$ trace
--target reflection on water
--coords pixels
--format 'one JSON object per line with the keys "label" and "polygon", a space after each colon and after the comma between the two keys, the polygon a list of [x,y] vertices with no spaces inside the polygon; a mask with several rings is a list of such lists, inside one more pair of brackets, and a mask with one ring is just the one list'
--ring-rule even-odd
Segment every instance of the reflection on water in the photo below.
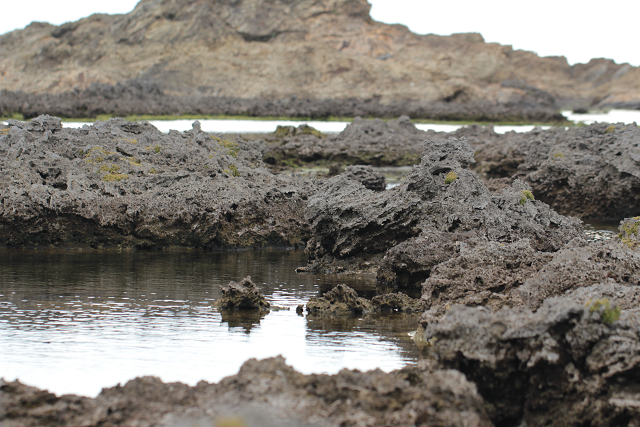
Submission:
{"label": "reflection on water", "polygon": [[[156,375],[167,381],[180,381],[195,384],[198,380],[216,381],[237,371],[242,362],[251,357],[262,358],[281,354],[300,372],[335,372],[344,367],[366,370],[378,367],[388,371],[415,361],[419,355],[407,333],[415,328],[418,316],[396,315],[326,319],[308,318],[296,314],[295,307],[341,283],[346,283],[368,298],[379,292],[372,277],[338,277],[295,273],[295,268],[306,263],[303,252],[278,250],[235,252],[148,252],[56,250],[0,250],[0,378],[15,379],[59,393],[75,393],[94,396],[102,389],[141,375]],[[291,309],[262,314],[221,313],[211,305],[220,295],[219,286],[251,275],[271,304]]]}
{"label": "reflection on water", "polygon": [[610,240],[617,236],[619,232],[619,222],[606,222],[595,220],[588,220],[583,220],[583,226],[586,233],[589,241],[599,241]]}

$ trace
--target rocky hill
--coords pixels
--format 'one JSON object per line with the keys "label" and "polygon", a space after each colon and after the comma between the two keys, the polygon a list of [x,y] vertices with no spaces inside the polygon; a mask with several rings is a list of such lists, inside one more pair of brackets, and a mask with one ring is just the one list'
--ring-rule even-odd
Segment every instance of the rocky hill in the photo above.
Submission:
{"label": "rocky hill", "polygon": [[369,17],[370,6],[366,0],[143,0],[127,15],[96,15],[57,27],[39,22],[0,37],[0,116],[18,112],[30,117],[43,113],[74,117],[111,113],[183,114],[188,113],[311,116],[344,115],[409,116],[442,119],[557,121],[559,107],[581,108],[600,107],[640,107],[640,69],[604,59],[593,60],[588,64],[568,65],[565,57],[539,57],[533,53],[485,42],[479,34],[460,34],[445,36],[412,34],[405,26],[377,23]]}

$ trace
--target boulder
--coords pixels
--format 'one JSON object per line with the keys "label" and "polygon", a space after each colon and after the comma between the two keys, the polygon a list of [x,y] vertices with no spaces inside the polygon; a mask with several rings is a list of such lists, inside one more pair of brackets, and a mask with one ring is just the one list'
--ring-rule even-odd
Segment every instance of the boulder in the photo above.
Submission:
{"label": "boulder", "polygon": [[384,191],[386,187],[386,180],[384,176],[374,170],[371,166],[357,165],[348,166],[343,174],[348,179],[359,182],[366,188],[375,191]]}
{"label": "boulder", "polygon": [[222,295],[217,302],[216,306],[222,310],[239,310],[268,311],[270,308],[270,304],[260,292],[259,288],[251,281],[251,277],[247,276],[239,282],[235,282],[231,281],[227,287],[221,287]]}

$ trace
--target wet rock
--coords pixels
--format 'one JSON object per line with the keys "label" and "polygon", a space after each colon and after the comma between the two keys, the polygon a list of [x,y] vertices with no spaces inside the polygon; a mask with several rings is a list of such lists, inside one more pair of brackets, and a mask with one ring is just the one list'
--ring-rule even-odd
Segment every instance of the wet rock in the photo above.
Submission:
{"label": "wet rock", "polygon": [[202,132],[196,124],[193,130],[163,134],[147,122],[135,123],[117,119],[86,125],[81,129],[62,129],[58,118],[43,116],[28,123],[13,121],[0,134],[0,191],[4,198],[0,211],[0,244],[10,246],[39,245],[73,245],[139,247],[185,246],[202,248],[267,246],[272,245],[292,246],[304,244],[309,234],[304,215],[308,197],[317,187],[313,180],[273,174],[263,167],[264,143],[243,141],[233,142]]}
{"label": "wet rock", "polygon": [[270,304],[260,292],[259,288],[252,282],[249,275],[238,282],[231,281],[227,287],[221,287],[222,295],[216,305],[223,310],[253,310],[257,311],[264,310],[269,310]]}
{"label": "wet rock", "polygon": [[615,305],[596,300],[586,307],[571,300],[554,298],[546,301],[535,314],[525,309],[506,309],[493,313],[484,308],[457,307],[450,310],[443,320],[423,322],[422,338],[428,342],[427,353],[436,358],[439,367],[459,370],[478,386],[479,392],[485,399],[490,416],[495,425],[564,426],[589,425],[593,426],[636,425],[640,420],[638,406],[636,377],[640,372],[637,355],[640,351],[639,329],[640,319],[637,313],[623,313],[617,318]]}
{"label": "wet rock", "polygon": [[313,236],[306,246],[310,258],[319,260],[326,256],[346,258],[362,254],[382,253],[410,238],[419,236],[429,230],[435,229],[444,232],[465,232],[473,230],[479,238],[508,244],[527,237],[535,250],[556,251],[573,238],[584,234],[578,220],[561,216],[554,212],[545,204],[535,199],[526,183],[518,181],[498,193],[491,193],[468,167],[473,163],[473,152],[464,138],[444,142],[426,141],[422,161],[415,167],[401,186],[379,193],[365,190],[358,184],[339,176],[327,180],[318,192],[311,198],[305,216],[311,227]]}
{"label": "wet rock", "polygon": [[348,166],[343,174],[347,178],[361,183],[367,189],[375,191],[384,191],[386,187],[386,179],[382,174],[378,173],[370,166],[358,165]]}
{"label": "wet rock", "polygon": [[424,311],[425,307],[424,301],[420,299],[414,299],[403,293],[387,293],[389,294],[377,295],[371,301],[373,311],[384,312],[406,312],[404,313],[420,312]]}
{"label": "wet rock", "polygon": [[344,369],[335,375],[303,375],[286,365],[282,357],[259,361],[251,359],[244,363],[237,375],[226,378],[216,385],[201,381],[194,388],[178,383],[165,384],[153,377],[136,378],[125,385],[103,390],[97,398],[93,399],[69,395],[59,397],[43,391],[14,382],[0,381],[0,423],[9,427],[43,425],[57,426],[142,425],[180,426],[188,425],[199,426],[222,425],[223,421],[246,425],[304,427],[334,427],[347,425],[388,426],[449,426],[488,427],[492,426],[475,385],[467,380],[461,373],[453,370],[441,370],[430,373],[412,367],[386,374],[379,370],[364,372]]}
{"label": "wet rock", "polygon": [[333,313],[337,314],[352,313],[361,313],[371,311],[371,302],[364,298],[358,297],[357,293],[351,288],[341,283],[319,298],[311,298],[306,305],[307,311],[311,313]]}
{"label": "wet rock", "polygon": [[515,293],[528,279],[552,260],[554,254],[533,250],[528,239],[523,239],[512,243],[502,243],[473,240],[460,242],[458,252],[432,269],[430,275],[423,284],[422,298],[426,306],[433,314],[442,315],[447,308],[456,304],[470,306],[485,306],[496,309],[506,306],[522,306],[523,302],[519,293]]}
{"label": "wet rock", "polygon": [[526,305],[533,310],[539,308],[544,300],[551,297],[559,296],[568,291],[601,283],[611,279],[622,285],[633,286],[640,286],[640,253],[632,250],[621,243],[611,242],[593,242],[589,244],[583,242],[570,245],[553,255],[553,259],[533,274],[515,291]]}

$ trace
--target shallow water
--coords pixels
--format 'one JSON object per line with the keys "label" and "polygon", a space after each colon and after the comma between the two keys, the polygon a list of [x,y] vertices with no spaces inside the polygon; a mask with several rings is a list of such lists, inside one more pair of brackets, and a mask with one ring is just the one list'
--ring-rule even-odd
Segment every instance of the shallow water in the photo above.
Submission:
{"label": "shallow water", "polygon": [[[223,120],[201,119],[200,123],[203,131],[217,133],[265,133],[274,132],[278,126],[298,126],[302,124],[308,124],[325,133],[340,133],[350,122],[326,121],[260,120]],[[562,111],[563,115],[575,123],[581,123],[590,124],[596,122],[610,122],[615,123],[620,122],[629,124],[635,121],[640,123],[640,111],[634,110],[611,110],[605,113],[581,114],[575,114],[570,111]],[[150,122],[164,133],[173,130],[184,131],[192,129],[193,120],[156,120]],[[418,123],[416,127],[422,130],[433,130],[439,132],[452,132],[464,126],[463,125]],[[528,132],[534,129],[534,125],[510,126],[499,126],[494,127],[495,132],[502,134],[510,131],[521,132]],[[89,123],[79,122],[65,122],[64,127],[79,128]],[[542,129],[547,129],[551,126],[541,126]]]}
{"label": "shallow water", "polygon": [[[95,396],[100,390],[142,375],[158,376],[165,381],[180,381],[194,385],[200,380],[212,382],[236,373],[242,363],[249,358],[264,358],[282,354],[292,366],[304,373],[334,373],[343,368],[394,370],[418,361],[419,353],[408,333],[415,329],[419,316],[398,314],[325,318],[296,315],[295,307],[343,282],[352,287],[362,296],[369,298],[389,290],[377,288],[374,276],[345,277],[294,272],[307,261],[302,251],[272,250],[227,252],[177,251],[162,252],[62,249],[0,249],[0,376],[50,390],[58,394],[67,393]],[[288,309],[260,315],[221,313],[211,304],[220,297],[220,286],[248,275],[259,286],[271,304]],[[617,232],[617,223],[585,222],[589,240],[611,239]]]}
{"label": "shallow water", "polygon": [[[295,307],[341,283],[354,287],[363,296],[371,297],[379,292],[372,277],[349,278],[295,273],[295,268],[306,263],[301,251],[272,250],[237,252],[146,252],[56,250],[0,250],[0,378],[14,379],[59,393],[73,393],[95,397],[101,389],[143,375],[155,375],[166,381],[178,381],[194,384],[200,380],[215,382],[236,372],[244,361],[251,357],[262,358],[283,354],[290,364],[303,373],[320,372],[334,373],[343,368],[394,370],[417,361],[418,352],[408,334],[417,324],[417,314],[321,319],[296,315]],[[271,304],[290,309],[262,315],[224,315],[211,305],[219,296],[219,286],[251,274]]]}

